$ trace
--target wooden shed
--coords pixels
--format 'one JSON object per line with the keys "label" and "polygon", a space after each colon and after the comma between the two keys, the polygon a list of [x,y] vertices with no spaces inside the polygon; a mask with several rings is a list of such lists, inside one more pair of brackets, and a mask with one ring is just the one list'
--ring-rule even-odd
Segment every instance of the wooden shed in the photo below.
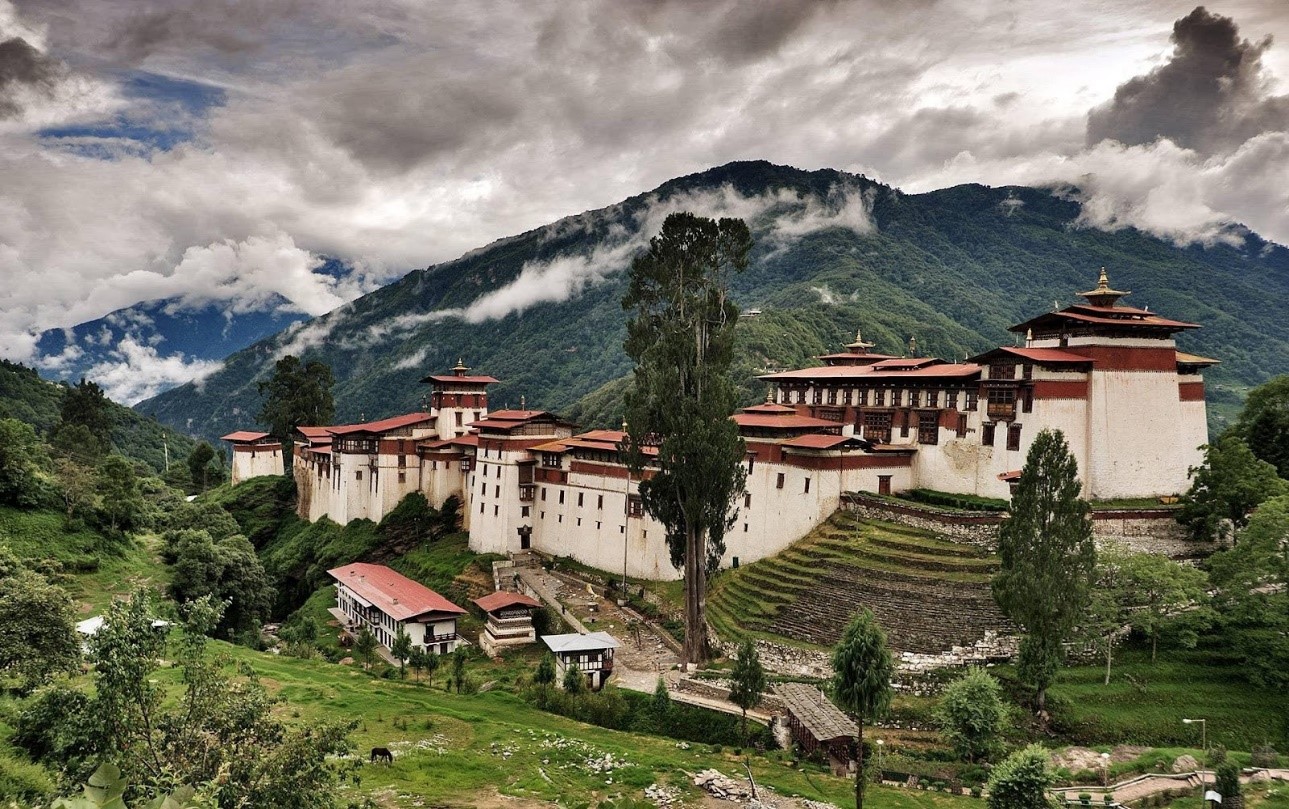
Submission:
{"label": "wooden shed", "polygon": [[816,686],[800,683],[781,683],[774,688],[785,706],[785,720],[793,739],[807,756],[821,749],[835,771],[845,775],[854,759],[857,724],[838,708]]}

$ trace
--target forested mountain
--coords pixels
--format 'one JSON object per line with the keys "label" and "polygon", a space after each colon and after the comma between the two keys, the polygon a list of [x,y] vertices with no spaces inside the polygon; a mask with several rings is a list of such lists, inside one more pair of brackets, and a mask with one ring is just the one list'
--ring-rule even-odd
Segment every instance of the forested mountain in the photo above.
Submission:
{"label": "forested mountain", "polygon": [[[145,462],[158,473],[164,471],[167,446],[172,464],[181,464],[197,444],[189,436],[164,426],[154,419],[108,400],[106,404],[112,444],[122,455]],[[41,434],[47,436],[59,421],[62,403],[69,386],[41,379],[34,369],[0,359],[0,419],[13,418],[31,425]]]}
{"label": "forested mountain", "polygon": [[857,327],[884,352],[902,354],[912,336],[920,353],[956,359],[1015,339],[1005,328],[1057,303],[1063,307],[1095,282],[1098,267],[1108,267],[1114,286],[1134,291],[1130,303],[1205,326],[1181,337],[1183,349],[1223,360],[1210,374],[1210,406],[1220,423],[1250,386],[1289,369],[1289,329],[1281,308],[1289,296],[1289,251],[1246,232],[1242,244],[1180,247],[1129,228],[1111,232],[1081,226],[1078,202],[1047,190],[966,185],[913,196],[861,177],[831,170],[808,172],[761,162],[738,162],[668,182],[652,192],[498,242],[449,262],[420,270],[351,304],[239,351],[200,384],[184,385],[138,405],[140,411],[205,438],[252,424],[260,403],[256,388],[278,357],[292,353],[328,362],[335,372],[338,419],[375,417],[415,408],[426,391],[417,380],[460,359],[503,381],[492,390],[494,407],[520,403],[567,413],[585,425],[616,423],[621,383],[630,366],[622,350],[624,269],[672,210],[745,218],[757,239],[750,268],[733,282],[738,303],[761,313],[741,320],[736,375],[749,401],[765,394],[753,376],[765,369],[798,366],[852,338]]}

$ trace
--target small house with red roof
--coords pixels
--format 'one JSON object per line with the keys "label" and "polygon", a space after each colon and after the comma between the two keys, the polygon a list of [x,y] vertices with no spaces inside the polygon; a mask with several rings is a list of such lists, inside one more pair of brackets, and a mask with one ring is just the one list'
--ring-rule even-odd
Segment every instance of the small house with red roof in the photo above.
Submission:
{"label": "small house with red roof", "polygon": [[400,630],[408,635],[413,645],[434,654],[449,654],[461,643],[457,628],[457,620],[465,611],[435,591],[383,565],[364,563],[353,563],[327,571],[335,581],[337,600],[336,612],[346,631],[353,635],[365,626],[387,650],[392,646]]}
{"label": "small house with red roof", "polygon": [[231,485],[235,485],[250,478],[267,475],[282,475],[284,470],[282,448],[282,443],[265,432],[247,431],[237,431],[221,437],[221,440],[230,443],[232,450],[231,477]]}
{"label": "small house with red roof", "polygon": [[478,638],[480,646],[486,654],[495,655],[502,648],[536,643],[537,637],[532,619],[533,612],[541,606],[540,602],[525,594],[501,590],[472,601],[486,616],[485,628]]}

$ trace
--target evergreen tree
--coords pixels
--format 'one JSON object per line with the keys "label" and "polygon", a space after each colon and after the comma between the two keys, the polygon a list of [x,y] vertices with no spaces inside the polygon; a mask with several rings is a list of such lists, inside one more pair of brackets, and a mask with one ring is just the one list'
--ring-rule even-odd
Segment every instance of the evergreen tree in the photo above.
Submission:
{"label": "evergreen tree", "polygon": [[426,651],[424,647],[420,646],[415,646],[411,648],[408,658],[408,664],[412,669],[414,673],[414,678],[419,681],[419,677],[421,673],[427,666],[427,661],[432,655]]}
{"label": "evergreen tree", "polygon": [[140,524],[145,506],[133,464],[122,456],[114,454],[103,459],[96,471],[96,489],[99,496],[101,519],[112,532],[133,530]]}
{"label": "evergreen tree", "polygon": [[1000,570],[993,582],[993,594],[1002,611],[1024,630],[1017,666],[1021,679],[1034,687],[1036,708],[1044,712],[1046,692],[1061,662],[1062,644],[1088,605],[1090,587],[1095,573],[1096,555],[1087,502],[1082,500],[1077,465],[1060,431],[1042,430],[1031,447],[1012,500],[1011,515],[999,531]]}
{"label": "evergreen tree", "polygon": [[101,388],[95,383],[82,378],[77,384],[67,389],[60,408],[60,419],[54,430],[55,436],[67,427],[82,426],[95,443],[93,450],[99,454],[105,454],[111,446],[112,417],[110,407],[110,402]]}
{"label": "evergreen tree", "polygon": [[203,441],[194,448],[187,457],[187,465],[190,473],[192,486],[198,492],[205,491],[210,470],[209,465],[216,455],[214,450],[209,443]]}
{"label": "evergreen tree", "polygon": [[1183,496],[1177,520],[1188,528],[1192,537],[1201,540],[1218,540],[1229,532],[1228,525],[1238,531],[1247,524],[1249,515],[1263,501],[1289,492],[1289,483],[1279,477],[1273,465],[1258,458],[1248,445],[1234,435],[1227,435],[1203,447],[1204,459],[1201,466],[1189,469],[1192,486]]}
{"label": "evergreen tree", "polygon": [[427,674],[427,684],[432,687],[433,681],[433,677],[441,665],[441,655],[432,652],[428,652],[425,661],[425,667]]}
{"label": "evergreen tree", "polygon": [[451,659],[451,683],[455,688],[456,693],[460,694],[465,683],[466,677],[465,669],[466,665],[466,652],[465,647],[458,647],[452,654]]}
{"label": "evergreen tree", "polygon": [[894,667],[886,642],[886,636],[869,609],[865,608],[849,623],[833,652],[831,662],[834,670],[833,694],[838,706],[855,716],[857,728],[856,746],[857,750],[856,801],[857,809],[862,809],[864,789],[864,757],[863,724],[883,716],[889,708],[892,695],[891,681]]}
{"label": "evergreen tree", "polygon": [[684,661],[695,664],[708,658],[705,611],[707,573],[717,567],[724,552],[724,536],[737,513],[732,510],[745,485],[744,443],[730,417],[737,401],[729,373],[738,308],[729,297],[729,278],[745,269],[752,243],[748,227],[739,219],[712,220],[685,213],[668,215],[658,236],[651,239],[648,252],[633,261],[623,307],[634,314],[627,327],[626,351],[635,364],[633,384],[625,399],[629,434],[624,446],[627,463],[636,476],[648,465],[655,473],[638,484],[644,510],[664,526],[673,565],[684,569],[685,605]]}
{"label": "evergreen tree", "polygon": [[289,355],[277,361],[272,378],[257,385],[259,393],[266,396],[257,420],[268,427],[272,436],[282,442],[285,450],[290,448],[293,432],[298,426],[327,425],[334,417],[333,376],[329,366],[316,360],[303,364],[299,358]]}
{"label": "evergreen tree", "polygon": [[567,664],[562,682],[563,688],[568,694],[575,695],[583,693],[586,689],[586,681],[580,668],[577,663],[571,662]]}
{"label": "evergreen tree", "polygon": [[400,625],[398,632],[390,649],[392,656],[399,662],[400,670],[399,668],[400,679],[405,679],[405,667],[412,652],[413,648],[410,637]]}
{"label": "evergreen tree", "polygon": [[747,739],[747,711],[759,703],[766,688],[767,678],[754,644],[750,639],[745,639],[740,646],[731,675],[730,701],[742,709],[741,724],[743,738]]}
{"label": "evergreen tree", "polygon": [[650,716],[655,730],[661,732],[667,728],[671,709],[671,699],[663,676],[659,676],[650,702]]}
{"label": "evergreen tree", "polygon": [[374,635],[366,625],[362,625],[357,634],[354,643],[354,650],[359,656],[365,670],[369,669],[374,655],[378,646],[378,643]]}
{"label": "evergreen tree", "polygon": [[537,667],[534,677],[534,682],[539,685],[549,685],[553,684],[556,678],[556,668],[553,656],[549,653],[543,655]]}

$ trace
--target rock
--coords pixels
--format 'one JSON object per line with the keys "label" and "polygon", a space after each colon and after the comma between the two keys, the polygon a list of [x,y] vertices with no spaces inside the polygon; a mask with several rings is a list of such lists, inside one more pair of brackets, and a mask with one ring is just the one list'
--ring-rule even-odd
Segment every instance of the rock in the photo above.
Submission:
{"label": "rock", "polygon": [[1183,754],[1176,759],[1172,766],[1172,773],[1192,772],[1199,769],[1199,764],[1195,758],[1187,754]]}
{"label": "rock", "polygon": [[353,665],[355,661],[353,657],[345,657],[340,660],[338,664],[345,665]]}

